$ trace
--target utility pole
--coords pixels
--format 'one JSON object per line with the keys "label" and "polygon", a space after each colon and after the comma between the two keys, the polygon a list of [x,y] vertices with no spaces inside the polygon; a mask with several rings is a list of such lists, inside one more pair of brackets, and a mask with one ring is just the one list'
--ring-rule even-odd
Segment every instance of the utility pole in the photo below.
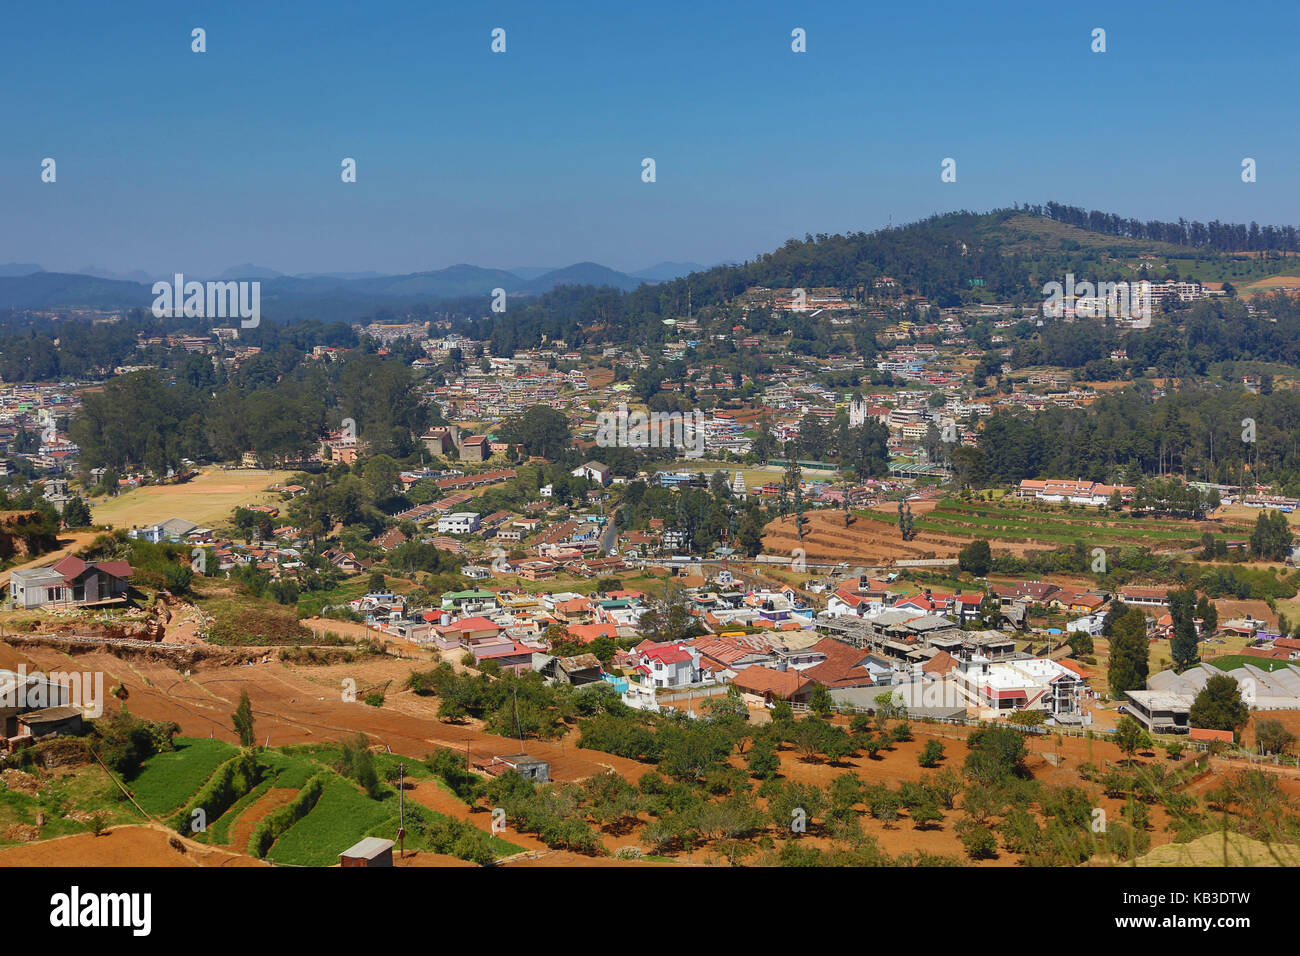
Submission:
{"label": "utility pole", "polygon": [[399,763],[399,828],[398,832],[399,848],[399,858],[404,858],[404,838],[405,834],[404,823],[404,763]]}

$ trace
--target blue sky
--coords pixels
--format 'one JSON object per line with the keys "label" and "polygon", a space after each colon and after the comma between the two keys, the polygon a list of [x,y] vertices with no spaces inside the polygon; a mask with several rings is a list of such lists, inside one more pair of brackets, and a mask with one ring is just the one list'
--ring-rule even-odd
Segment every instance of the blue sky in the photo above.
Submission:
{"label": "blue sky", "polygon": [[[1128,216],[1300,224],[1300,132],[1295,121],[1295,47],[1300,7],[1293,4],[1125,3],[842,3],[750,2],[344,3],[56,2],[9,5],[0,47],[0,262],[36,262],[51,270],[102,269],[209,275],[246,261],[286,271],[419,271],[464,262],[496,267],[559,266],[588,259],[631,271],[666,259],[713,263],[750,257],[803,234],[877,228],[944,211],[1057,200]],[[1241,158],[1257,159],[1258,182],[1241,183]],[[1090,52],[1092,28],[1107,29],[1107,53]],[[342,158],[357,159],[357,183],[340,182]],[[207,53],[190,52],[190,30],[207,30]],[[42,158],[57,160],[57,183],[40,182]],[[641,182],[641,158],[656,159],[657,183]],[[939,181],[944,157],[957,159],[957,182]],[[506,29],[507,53],[489,51],[494,27]],[[793,28],[807,30],[807,53],[790,51]]]}

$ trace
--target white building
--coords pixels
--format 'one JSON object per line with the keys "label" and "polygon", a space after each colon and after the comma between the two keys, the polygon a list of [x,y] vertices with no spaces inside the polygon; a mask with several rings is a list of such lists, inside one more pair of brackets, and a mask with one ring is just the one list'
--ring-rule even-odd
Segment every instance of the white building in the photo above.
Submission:
{"label": "white building", "polygon": [[682,644],[647,644],[634,650],[637,661],[635,671],[639,674],[641,685],[659,688],[685,687],[700,682],[699,653],[695,647]]}
{"label": "white building", "polygon": [[987,658],[976,656],[960,664],[953,676],[958,687],[972,706],[992,711],[1009,712],[1020,710],[1045,710],[1051,717],[1079,713],[1079,703],[1086,686],[1082,677],[1057,662],[1044,658],[990,662]]}
{"label": "white building", "polygon": [[610,467],[598,462],[590,461],[574,469],[570,472],[574,477],[583,478],[603,486],[608,482],[610,475]]}
{"label": "white building", "polygon": [[471,534],[480,527],[480,518],[478,514],[470,512],[461,512],[440,516],[438,520],[437,529],[440,534]]}

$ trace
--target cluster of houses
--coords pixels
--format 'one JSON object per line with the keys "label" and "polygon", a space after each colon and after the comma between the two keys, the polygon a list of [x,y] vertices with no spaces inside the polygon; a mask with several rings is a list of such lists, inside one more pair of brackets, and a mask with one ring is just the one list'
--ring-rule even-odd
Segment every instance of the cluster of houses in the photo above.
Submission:
{"label": "cluster of houses", "polygon": [[[881,694],[889,694],[918,715],[993,717],[1021,709],[1044,710],[1058,725],[1087,722],[1081,703],[1089,694],[1083,673],[1073,662],[1016,650],[1017,641],[1009,631],[962,629],[979,605],[958,595],[894,595],[884,583],[863,578],[858,586],[885,610],[869,615],[818,613],[796,589],[750,590],[703,586],[683,592],[688,611],[705,634],[667,643],[640,638],[639,620],[648,609],[644,593],[617,590],[591,595],[482,588],[442,594],[438,607],[410,609],[397,594],[369,593],[351,605],[378,633],[452,652],[514,672],[539,671],[548,678],[577,685],[602,680],[613,684],[631,706],[656,710],[683,694],[706,696],[734,687],[751,705],[806,704],[819,686],[839,705],[871,708]],[[569,650],[607,639],[604,665],[593,653],[551,653],[556,637]]]}

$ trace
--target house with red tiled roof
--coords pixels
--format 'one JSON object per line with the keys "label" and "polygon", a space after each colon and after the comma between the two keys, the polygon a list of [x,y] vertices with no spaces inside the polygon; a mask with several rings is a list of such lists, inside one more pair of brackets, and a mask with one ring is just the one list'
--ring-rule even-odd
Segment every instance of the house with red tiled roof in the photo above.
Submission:
{"label": "house with red tiled roof", "polygon": [[566,601],[558,602],[554,608],[555,614],[563,620],[575,623],[589,623],[594,615],[595,610],[590,600],[585,597],[578,597]]}
{"label": "house with red tiled roof", "polygon": [[1162,586],[1158,587],[1126,586],[1120,590],[1119,600],[1127,606],[1148,607],[1168,607],[1168,588]]}
{"label": "house with red tiled roof", "polygon": [[927,589],[924,593],[898,599],[891,607],[898,610],[915,610],[921,613],[948,617],[962,624],[977,616],[983,599],[982,594],[956,592],[952,594],[933,593]]}
{"label": "house with red tiled roof", "polygon": [[98,605],[123,602],[127,599],[133,568],[125,561],[103,561],[89,562],[70,554],[47,568],[14,570],[10,575],[9,599],[18,607],[31,608],[53,605]]}
{"label": "house with red tiled roof", "polygon": [[945,676],[957,668],[958,663],[956,659],[946,651],[939,651],[921,665],[921,670],[924,675],[929,675],[937,678]]}
{"label": "house with red tiled roof", "polygon": [[1091,672],[1075,661],[1064,657],[1056,662],[1079,677],[1086,679],[1092,676]]}
{"label": "house with red tiled roof", "polygon": [[353,552],[342,552],[331,549],[322,552],[322,556],[335,567],[347,573],[358,573],[368,570],[371,564],[369,561],[357,558]]}
{"label": "house with red tiled roof", "polygon": [[1097,613],[1107,604],[1107,597],[1090,591],[1062,590],[1050,598],[1049,606],[1055,609],[1081,615],[1089,615]]}
{"label": "house with red tiled roof", "polygon": [[480,666],[487,661],[494,661],[501,670],[507,670],[517,674],[532,670],[533,653],[541,651],[540,647],[524,644],[513,640],[503,641],[484,641],[471,645],[469,649],[474,655],[476,665]]}
{"label": "house with red tiled roof", "polygon": [[1267,646],[1263,647],[1244,647],[1240,653],[1246,656],[1275,660],[1279,660],[1288,661],[1293,659],[1290,651],[1272,646]]}
{"label": "house with red tiled roof", "polygon": [[862,617],[877,613],[884,607],[879,600],[855,593],[846,587],[840,587],[828,599],[826,611],[827,616],[837,617],[850,615]]}
{"label": "house with red tiled roof", "polygon": [[1029,604],[1044,604],[1056,593],[1061,589],[1057,586],[1049,583],[1038,581],[1022,581],[1009,584],[997,584],[990,590],[999,600],[1001,605],[1005,607],[1014,603]]}
{"label": "house with red tiled roof", "polygon": [[612,624],[602,623],[592,624],[571,624],[566,627],[567,634],[574,640],[584,644],[588,644],[600,637],[606,637],[617,640],[618,636],[616,626]]}
{"label": "house with red tiled roof", "polygon": [[708,636],[695,639],[694,644],[704,665],[728,678],[749,667],[773,664],[780,659],[779,651],[782,647],[777,637],[756,634],[730,638]]}
{"label": "house with red tiled roof", "polygon": [[795,670],[781,670],[760,665],[743,668],[732,680],[732,685],[741,691],[742,699],[748,704],[769,704],[779,700],[805,704],[811,697],[817,685],[815,681]]}
{"label": "house with red tiled roof", "polygon": [[380,535],[374,539],[373,543],[384,551],[389,551],[403,544],[407,541],[407,537],[399,528],[393,527],[385,531]]}
{"label": "house with red tiled roof", "polygon": [[892,682],[892,669],[888,663],[863,648],[857,648],[831,637],[826,637],[808,649],[823,656],[822,661],[802,671],[807,676],[831,690],[869,687]]}
{"label": "house with red tiled roof", "polygon": [[634,671],[639,681],[647,686],[667,688],[687,686],[699,682],[701,674],[699,653],[694,647],[685,643],[659,643],[644,641],[633,649]]}
{"label": "house with red tiled roof", "polygon": [[458,646],[470,649],[476,644],[494,640],[500,635],[502,628],[486,617],[477,616],[456,620],[444,625],[434,626],[439,646],[445,648]]}

